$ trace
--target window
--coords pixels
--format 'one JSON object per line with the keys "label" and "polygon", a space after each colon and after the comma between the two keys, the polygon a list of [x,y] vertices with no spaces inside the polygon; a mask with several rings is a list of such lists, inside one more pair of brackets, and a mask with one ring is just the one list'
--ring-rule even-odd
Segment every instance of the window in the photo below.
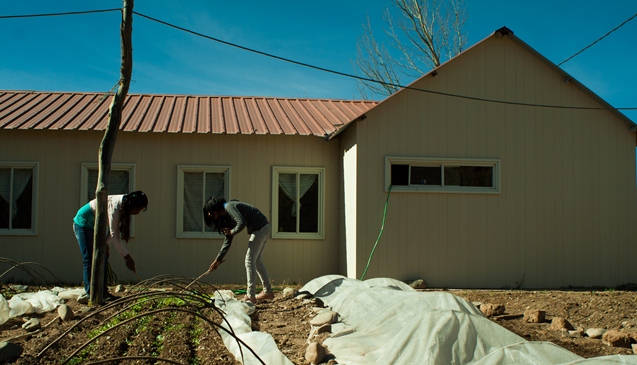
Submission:
{"label": "window", "polygon": [[[109,195],[125,194],[134,191],[135,164],[111,164],[111,169],[109,175]],[[82,206],[95,198],[95,191],[97,186],[99,167],[98,163],[83,163],[81,170],[81,179],[80,200]]]}
{"label": "window", "polygon": [[275,167],[273,169],[273,203],[272,232],[274,238],[288,238],[323,239],[324,189],[324,168]]}
{"label": "window", "polygon": [[451,158],[447,159],[433,158],[401,157],[386,157],[385,187],[387,192],[391,184],[393,191],[417,192],[500,193],[500,181],[499,160],[489,159],[459,159]]}
{"label": "window", "polygon": [[230,194],[229,187],[230,167],[218,166],[178,166],[177,238],[208,238],[220,235],[205,225],[202,212],[203,206],[208,199],[213,196],[222,196],[228,201]]}
{"label": "window", "polygon": [[36,233],[36,219],[37,215],[36,204],[37,180],[38,163],[0,163],[0,235],[24,235]]}

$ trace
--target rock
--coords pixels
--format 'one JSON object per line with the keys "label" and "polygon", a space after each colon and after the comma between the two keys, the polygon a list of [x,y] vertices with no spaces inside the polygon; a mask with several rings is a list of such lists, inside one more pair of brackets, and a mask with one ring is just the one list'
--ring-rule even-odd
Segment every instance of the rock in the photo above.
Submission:
{"label": "rock", "polygon": [[294,288],[287,287],[283,289],[282,294],[283,298],[291,298],[296,296],[297,292]]}
{"label": "rock", "polygon": [[554,330],[559,330],[563,329],[568,330],[574,330],[574,327],[565,319],[560,317],[556,317],[552,319],[551,325],[551,329]]}
{"label": "rock", "polygon": [[20,357],[23,351],[22,347],[16,344],[9,342],[0,342],[0,364],[3,364],[12,362]]}
{"label": "rock", "polygon": [[584,330],[582,327],[578,327],[576,330],[572,330],[568,331],[569,335],[572,337],[583,337],[584,335]]}
{"label": "rock", "polygon": [[411,287],[415,289],[426,289],[427,287],[427,283],[422,279],[417,279],[410,284]]}
{"label": "rock", "polygon": [[316,333],[316,334],[327,333],[331,333],[331,324],[326,324],[317,328]]}
{"label": "rock", "polygon": [[66,321],[71,320],[75,318],[75,316],[73,312],[69,306],[65,304],[63,304],[58,307],[58,314],[62,321]]}
{"label": "rock", "polygon": [[590,329],[586,330],[586,333],[589,338],[597,339],[602,338],[603,334],[607,331],[605,329],[599,328],[588,328]]}
{"label": "rock", "polygon": [[338,313],[337,313],[333,311],[325,311],[318,314],[309,322],[313,326],[319,327],[326,324],[331,324],[337,321],[338,317]]}
{"label": "rock", "polygon": [[22,328],[26,330],[28,332],[32,332],[37,330],[41,328],[41,325],[39,319],[35,318],[32,318],[22,325]]}
{"label": "rock", "polygon": [[544,322],[545,318],[545,311],[529,309],[525,311],[524,316],[524,321],[530,323],[540,323]]}
{"label": "rock", "polygon": [[633,354],[637,355],[637,344],[632,344],[631,347],[632,345]]}
{"label": "rock", "polygon": [[321,364],[326,354],[325,348],[320,344],[316,342],[312,342],[306,350],[305,357],[306,361],[311,364]]}
{"label": "rock", "polygon": [[604,333],[602,337],[602,341],[606,344],[613,347],[631,348],[631,338],[628,333],[617,331],[612,330]]}
{"label": "rock", "polygon": [[479,309],[488,317],[496,316],[497,315],[501,315],[505,313],[505,306],[499,304],[485,303],[487,304],[482,304]]}

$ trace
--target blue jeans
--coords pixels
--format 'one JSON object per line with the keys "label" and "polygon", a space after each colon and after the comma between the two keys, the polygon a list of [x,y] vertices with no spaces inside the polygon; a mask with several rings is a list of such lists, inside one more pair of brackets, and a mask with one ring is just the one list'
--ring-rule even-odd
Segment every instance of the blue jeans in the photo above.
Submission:
{"label": "blue jeans", "polygon": [[[87,294],[90,294],[91,275],[93,254],[94,236],[94,228],[82,227],[74,223],[73,228],[75,235],[79,245],[83,260],[83,273],[84,287]],[[104,270],[104,294],[107,294],[107,279],[106,270]],[[105,268],[107,267],[108,261],[108,254],[105,259]]]}
{"label": "blue jeans", "polygon": [[259,230],[253,232],[250,236],[245,260],[245,264],[247,276],[247,296],[251,297],[255,297],[255,285],[254,281],[256,276],[258,275],[263,285],[264,291],[268,292],[272,292],[271,284],[266,270],[262,260],[262,255],[266,242],[269,237],[271,230],[270,224],[268,224]]}

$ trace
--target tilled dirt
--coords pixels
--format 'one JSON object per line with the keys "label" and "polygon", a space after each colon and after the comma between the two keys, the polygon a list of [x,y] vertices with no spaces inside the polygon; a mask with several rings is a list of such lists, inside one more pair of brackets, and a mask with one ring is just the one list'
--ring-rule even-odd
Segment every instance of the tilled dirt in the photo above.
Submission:
{"label": "tilled dirt", "polygon": [[[68,364],[88,364],[100,360],[128,357],[130,364],[169,364],[160,358],[183,364],[240,364],[228,351],[211,323],[220,323],[222,317],[218,311],[200,304],[181,301],[161,299],[147,302],[139,300],[117,317],[111,317],[117,312],[124,309],[125,305],[116,305],[119,300],[109,310],[103,306],[87,311],[88,307],[70,299],[67,303],[77,316],[67,323],[56,319],[57,311],[32,316],[40,319],[42,325],[47,327],[29,335],[21,326],[26,318],[12,319],[0,327],[0,341],[11,341],[23,347],[23,354],[14,364],[61,364],[73,354],[78,353]],[[637,334],[637,291],[534,291],[454,290],[449,292],[473,302],[500,304],[506,306],[505,314],[490,319],[529,341],[550,341],[586,358],[616,354],[632,354],[632,349],[607,346],[600,340],[583,336],[571,337],[567,332],[551,330],[551,320],[555,317],[565,318],[576,328],[597,328],[612,329]],[[295,364],[307,364],[305,357],[310,329],[309,320],[314,317],[313,304],[294,298],[285,298],[278,290],[274,299],[257,303],[257,310],[251,317],[253,330],[270,333],[280,350]],[[527,309],[545,310],[546,320],[542,323],[527,323],[522,316]],[[129,294],[125,292],[115,294],[126,299]],[[312,340],[320,342],[329,334]],[[81,350],[90,339],[95,340]],[[129,320],[136,315],[143,315],[137,319]],[[113,327],[105,334],[99,334]],[[74,329],[66,333],[74,325]]]}

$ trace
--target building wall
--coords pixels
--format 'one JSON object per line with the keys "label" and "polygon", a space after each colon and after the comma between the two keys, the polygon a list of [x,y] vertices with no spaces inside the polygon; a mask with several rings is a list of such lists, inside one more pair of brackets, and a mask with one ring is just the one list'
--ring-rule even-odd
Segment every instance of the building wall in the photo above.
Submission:
{"label": "building wall", "polygon": [[[134,163],[136,167],[136,189],[144,190],[149,198],[149,209],[135,219],[135,236],[127,247],[136,261],[138,273],[142,279],[165,274],[195,277],[206,271],[221,246],[222,239],[176,239],[177,165],[231,165],[231,197],[253,204],[271,217],[272,165],[324,167],[326,171],[325,236],[324,240],[297,240],[269,239],[264,255],[264,262],[271,278],[276,284],[297,282],[304,283],[316,277],[337,271],[338,215],[329,213],[338,211],[339,162],[337,141],[327,142],[320,138],[299,136],[182,134],[164,133],[131,133],[119,132],[111,163]],[[72,229],[72,219],[80,205],[80,163],[97,161],[102,132],[1,130],[0,135],[0,161],[39,161],[38,235],[34,236],[0,236],[0,256],[19,262],[35,262],[41,264],[64,282],[79,284],[82,278],[81,257]],[[237,236],[222,267],[203,279],[212,283],[245,283],[244,260],[248,236],[244,231]],[[123,260],[112,249],[111,264],[121,280],[137,280],[125,267]],[[19,279],[22,275],[16,270],[2,279]]]}
{"label": "building wall", "polygon": [[[418,193],[391,192],[384,230],[366,277],[389,277],[405,280],[423,278],[432,287],[492,288],[512,287],[533,288],[557,288],[567,286],[612,286],[635,281],[637,268],[631,261],[637,254],[637,216],[635,136],[625,121],[609,111],[537,107],[477,101],[412,90],[403,90],[367,113],[367,118],[356,123],[356,138],[358,147],[357,254],[357,274],[361,274],[379,234],[387,193],[384,189],[385,156],[481,158],[499,159],[501,163],[501,194]],[[439,68],[437,75],[428,75],[411,86],[418,88],[487,99],[548,105],[603,106],[511,39],[491,37]]]}

